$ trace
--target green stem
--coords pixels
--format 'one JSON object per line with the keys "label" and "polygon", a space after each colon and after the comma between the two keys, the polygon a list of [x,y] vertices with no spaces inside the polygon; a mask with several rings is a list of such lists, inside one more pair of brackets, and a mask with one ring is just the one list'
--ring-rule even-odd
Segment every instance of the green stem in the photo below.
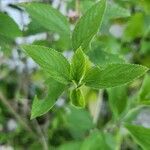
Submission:
{"label": "green stem", "polygon": [[76,6],[75,4],[77,14],[80,16],[80,0],[76,0]]}
{"label": "green stem", "polygon": [[120,129],[119,129],[116,136],[116,146],[115,150],[120,150],[121,148],[122,140],[123,138],[120,132]]}
{"label": "green stem", "polygon": [[93,119],[93,123],[96,124],[97,124],[100,112],[102,100],[103,90],[100,90],[98,95],[98,99],[97,99],[95,111]]}
{"label": "green stem", "polygon": [[28,132],[32,133],[32,134],[36,139],[36,135],[26,122],[24,121],[22,117],[20,117],[10,104],[9,104],[7,100],[1,92],[0,93],[0,99],[1,101],[8,109],[14,116],[18,121],[19,123],[20,121],[20,123]]}
{"label": "green stem", "polygon": [[37,131],[41,139],[41,142],[43,146],[43,150],[48,150],[48,144],[44,134],[40,126],[37,121],[36,119],[34,122],[36,126]]}

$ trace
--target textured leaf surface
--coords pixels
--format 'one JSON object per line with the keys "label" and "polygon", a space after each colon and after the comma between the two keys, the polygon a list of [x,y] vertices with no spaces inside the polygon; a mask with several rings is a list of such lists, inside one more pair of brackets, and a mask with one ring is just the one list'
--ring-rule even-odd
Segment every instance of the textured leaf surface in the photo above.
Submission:
{"label": "textured leaf surface", "polygon": [[101,1],[92,6],[79,20],[75,27],[72,37],[72,45],[74,50],[78,49],[81,46],[84,51],[87,47],[88,48],[90,42],[95,34],[97,33],[102,21],[103,15],[105,11],[106,4],[106,0],[101,0]]}
{"label": "textured leaf surface", "polygon": [[145,150],[150,150],[150,128],[143,128],[145,127],[130,124],[126,124],[125,126],[128,130],[137,143]]}
{"label": "textured leaf surface", "polygon": [[107,20],[111,19],[122,18],[131,16],[130,15],[130,11],[129,10],[122,7],[115,3],[111,3],[111,1],[109,4],[109,1],[106,9],[106,12],[104,16],[104,19],[106,16],[107,19],[105,20],[109,19]]}
{"label": "textured leaf surface", "polygon": [[124,39],[128,41],[128,40],[132,40],[143,35],[144,33],[145,28],[144,27],[144,17],[142,13],[136,13],[133,15],[132,16],[128,22],[128,23],[125,29],[124,34]]}
{"label": "textured leaf surface", "polygon": [[54,106],[57,99],[62,93],[65,88],[65,85],[58,82],[52,79],[50,79],[47,81],[48,87],[48,93],[47,97],[43,100],[38,100],[37,96],[35,96],[32,106],[31,119],[35,118],[36,117],[40,116],[46,113]]}
{"label": "textured leaf surface", "polygon": [[76,106],[77,107],[81,107],[81,108],[85,106],[85,100],[81,90],[79,89],[75,89],[71,91],[70,96],[71,101],[72,105]]}
{"label": "textured leaf surface", "polygon": [[102,66],[112,63],[124,63],[124,60],[118,56],[119,55],[109,53],[101,50],[100,49],[98,46],[97,48],[95,48],[90,51],[89,51],[88,55],[90,59],[95,65]]}
{"label": "textured leaf surface", "polygon": [[101,27],[101,32],[105,34],[108,33],[110,26],[110,21],[114,20],[115,19],[129,17],[130,15],[130,10],[124,8],[115,3],[109,2],[108,3],[106,9],[106,11],[104,15],[104,20]]}
{"label": "textured leaf surface", "polygon": [[74,80],[78,83],[84,75],[85,74],[86,64],[86,57],[82,50],[82,49],[79,48],[75,53],[72,59],[71,68],[71,73],[73,80]]}
{"label": "textured leaf surface", "polygon": [[111,147],[112,145],[115,146],[114,141],[110,135],[108,134],[103,133],[96,131],[94,131],[94,132],[90,134],[91,135],[86,138],[81,146],[80,150],[93,150],[91,149],[96,150],[101,150],[99,149],[108,150],[112,150],[115,148],[113,146],[113,149]]}
{"label": "textured leaf surface", "polygon": [[150,75],[148,74],[147,74],[144,79],[142,86],[140,90],[139,97],[140,102],[149,102],[150,104]]}
{"label": "textured leaf surface", "polygon": [[68,125],[69,130],[73,137],[77,139],[78,138],[84,137],[82,138],[84,138],[88,130],[92,129],[94,126],[93,121],[92,123],[92,118],[89,112],[85,109],[76,109],[76,108],[72,106],[68,108],[70,108],[70,113],[68,113],[66,117]]}
{"label": "textured leaf surface", "polygon": [[32,35],[43,32],[47,32],[49,31],[42,26],[38,24],[40,23],[35,22],[37,21],[33,19],[32,20],[28,25],[28,28],[25,32],[24,30],[24,34],[25,36]]}
{"label": "textured leaf surface", "polygon": [[148,68],[147,68],[143,66],[131,64],[110,64],[103,68],[94,67],[91,69],[89,71],[86,75],[84,81],[86,85],[91,87],[94,88],[100,89],[101,88],[107,88],[117,86],[119,86],[126,83],[130,82],[144,74],[147,70],[148,72]]}
{"label": "textured leaf surface", "polygon": [[125,110],[127,102],[127,88],[126,86],[122,86],[120,87],[116,87],[108,89],[107,90],[109,98],[109,104],[115,118],[116,120],[120,114]]}
{"label": "textured leaf surface", "polygon": [[18,36],[21,36],[21,32],[18,26],[11,17],[10,17],[6,14],[0,12],[0,36],[4,36],[8,38],[13,39]]}
{"label": "textured leaf surface", "polygon": [[62,83],[63,83],[67,84],[70,79],[70,65],[69,63],[64,56],[60,53],[52,49],[46,47],[33,45],[24,45],[22,47],[29,56],[37,63],[49,74],[49,76]]}
{"label": "textured leaf surface", "polygon": [[60,12],[49,5],[40,3],[23,3],[19,5],[22,7],[24,7],[31,17],[32,18],[40,25],[38,26],[41,26],[47,29],[47,30],[56,32],[67,35],[70,35],[70,32],[69,25],[66,18],[65,19],[65,15],[64,17]]}

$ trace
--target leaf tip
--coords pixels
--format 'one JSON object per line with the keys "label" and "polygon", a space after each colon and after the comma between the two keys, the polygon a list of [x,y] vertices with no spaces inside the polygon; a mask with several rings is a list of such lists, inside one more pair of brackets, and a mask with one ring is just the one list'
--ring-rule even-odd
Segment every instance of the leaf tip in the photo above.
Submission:
{"label": "leaf tip", "polygon": [[31,113],[30,120],[32,120],[38,116],[33,112],[35,112],[34,109],[35,105],[38,101],[38,98],[36,94],[35,97],[34,97],[32,106]]}

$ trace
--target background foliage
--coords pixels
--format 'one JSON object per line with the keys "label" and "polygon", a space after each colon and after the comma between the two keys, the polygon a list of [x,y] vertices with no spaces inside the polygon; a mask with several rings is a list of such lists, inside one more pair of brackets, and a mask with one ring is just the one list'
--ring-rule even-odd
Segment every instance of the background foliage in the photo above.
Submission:
{"label": "background foliage", "polygon": [[[150,77],[149,73],[133,82],[123,86],[99,90],[84,88],[84,95],[86,102],[84,109],[78,109],[70,104],[69,92],[62,84],[50,79],[47,80],[48,76],[37,64],[22,51],[20,47],[24,44],[32,44],[49,47],[63,53],[66,58],[70,59],[73,54],[73,50],[76,50],[82,44],[83,49],[88,49],[87,54],[92,62],[99,66],[106,66],[110,63],[131,63],[138,64],[150,67],[150,0],[130,0],[119,0],[107,1],[107,6],[99,32],[92,40],[90,47],[88,47],[89,40],[92,38],[88,36],[88,29],[92,30],[90,35],[95,33],[96,29],[94,25],[98,26],[96,18],[94,23],[87,17],[89,24],[85,24],[84,28],[78,28],[73,31],[73,38],[76,42],[71,45],[70,32],[74,27],[77,21],[96,1],[92,0],[36,0],[36,2],[41,2],[40,4],[34,3],[34,5],[20,3],[24,1],[17,1],[1,0],[0,3],[0,148],[25,149],[76,150],[97,150],[101,149],[108,150],[122,150],[132,149],[130,150],[150,149],[150,91]],[[44,101],[38,101],[38,99],[48,100],[50,96],[55,100],[49,102],[42,106],[48,113],[44,114],[41,108],[33,110]],[[67,65],[65,60],[59,62],[58,66],[61,64],[59,75],[67,71]],[[58,83],[60,88],[56,90],[63,94],[58,99],[53,108],[49,111],[49,107],[53,104],[60,93],[54,93]],[[30,121],[31,109],[32,102],[32,114],[31,118],[35,118],[38,113],[44,115]],[[77,56],[82,62],[82,52],[78,51]],[[59,79],[62,83],[66,82],[68,76]],[[79,68],[77,62],[73,65]],[[85,33],[78,36],[76,33]],[[98,11],[103,11],[101,7]],[[78,73],[76,81],[80,75]],[[57,63],[56,58],[53,62]],[[90,82],[86,83],[92,86]],[[45,49],[45,57],[47,56]],[[127,73],[123,76],[127,77]],[[116,79],[115,83],[120,79]],[[88,40],[83,42],[83,39]],[[59,13],[60,11],[64,16]]]}

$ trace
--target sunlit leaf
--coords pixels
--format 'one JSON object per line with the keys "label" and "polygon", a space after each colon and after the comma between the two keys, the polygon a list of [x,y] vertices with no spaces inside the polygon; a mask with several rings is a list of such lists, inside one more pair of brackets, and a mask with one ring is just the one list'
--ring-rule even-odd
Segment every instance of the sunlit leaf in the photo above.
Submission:
{"label": "sunlit leaf", "polygon": [[41,46],[31,45],[24,45],[22,47],[29,56],[37,63],[42,67],[42,69],[46,71],[49,75],[49,76],[62,83],[63,83],[67,84],[70,79],[70,65],[66,58],[60,53],[50,48],[45,47]]}
{"label": "sunlit leaf", "polygon": [[74,50],[76,50],[81,46],[82,49],[85,50],[88,48],[90,42],[94,36],[98,31],[101,24],[102,20],[105,10],[106,4],[106,0],[102,0],[92,6],[90,9],[88,9],[86,13],[81,17],[77,23],[73,32],[72,39],[72,45]]}
{"label": "sunlit leaf", "polygon": [[85,85],[90,87],[98,89],[103,88],[108,88],[116,86],[119,86],[128,83],[141,76],[146,72],[148,71],[148,68],[145,67],[140,65],[128,64],[110,64],[103,68],[94,67],[90,69],[88,73],[86,75],[85,80],[84,78]]}

